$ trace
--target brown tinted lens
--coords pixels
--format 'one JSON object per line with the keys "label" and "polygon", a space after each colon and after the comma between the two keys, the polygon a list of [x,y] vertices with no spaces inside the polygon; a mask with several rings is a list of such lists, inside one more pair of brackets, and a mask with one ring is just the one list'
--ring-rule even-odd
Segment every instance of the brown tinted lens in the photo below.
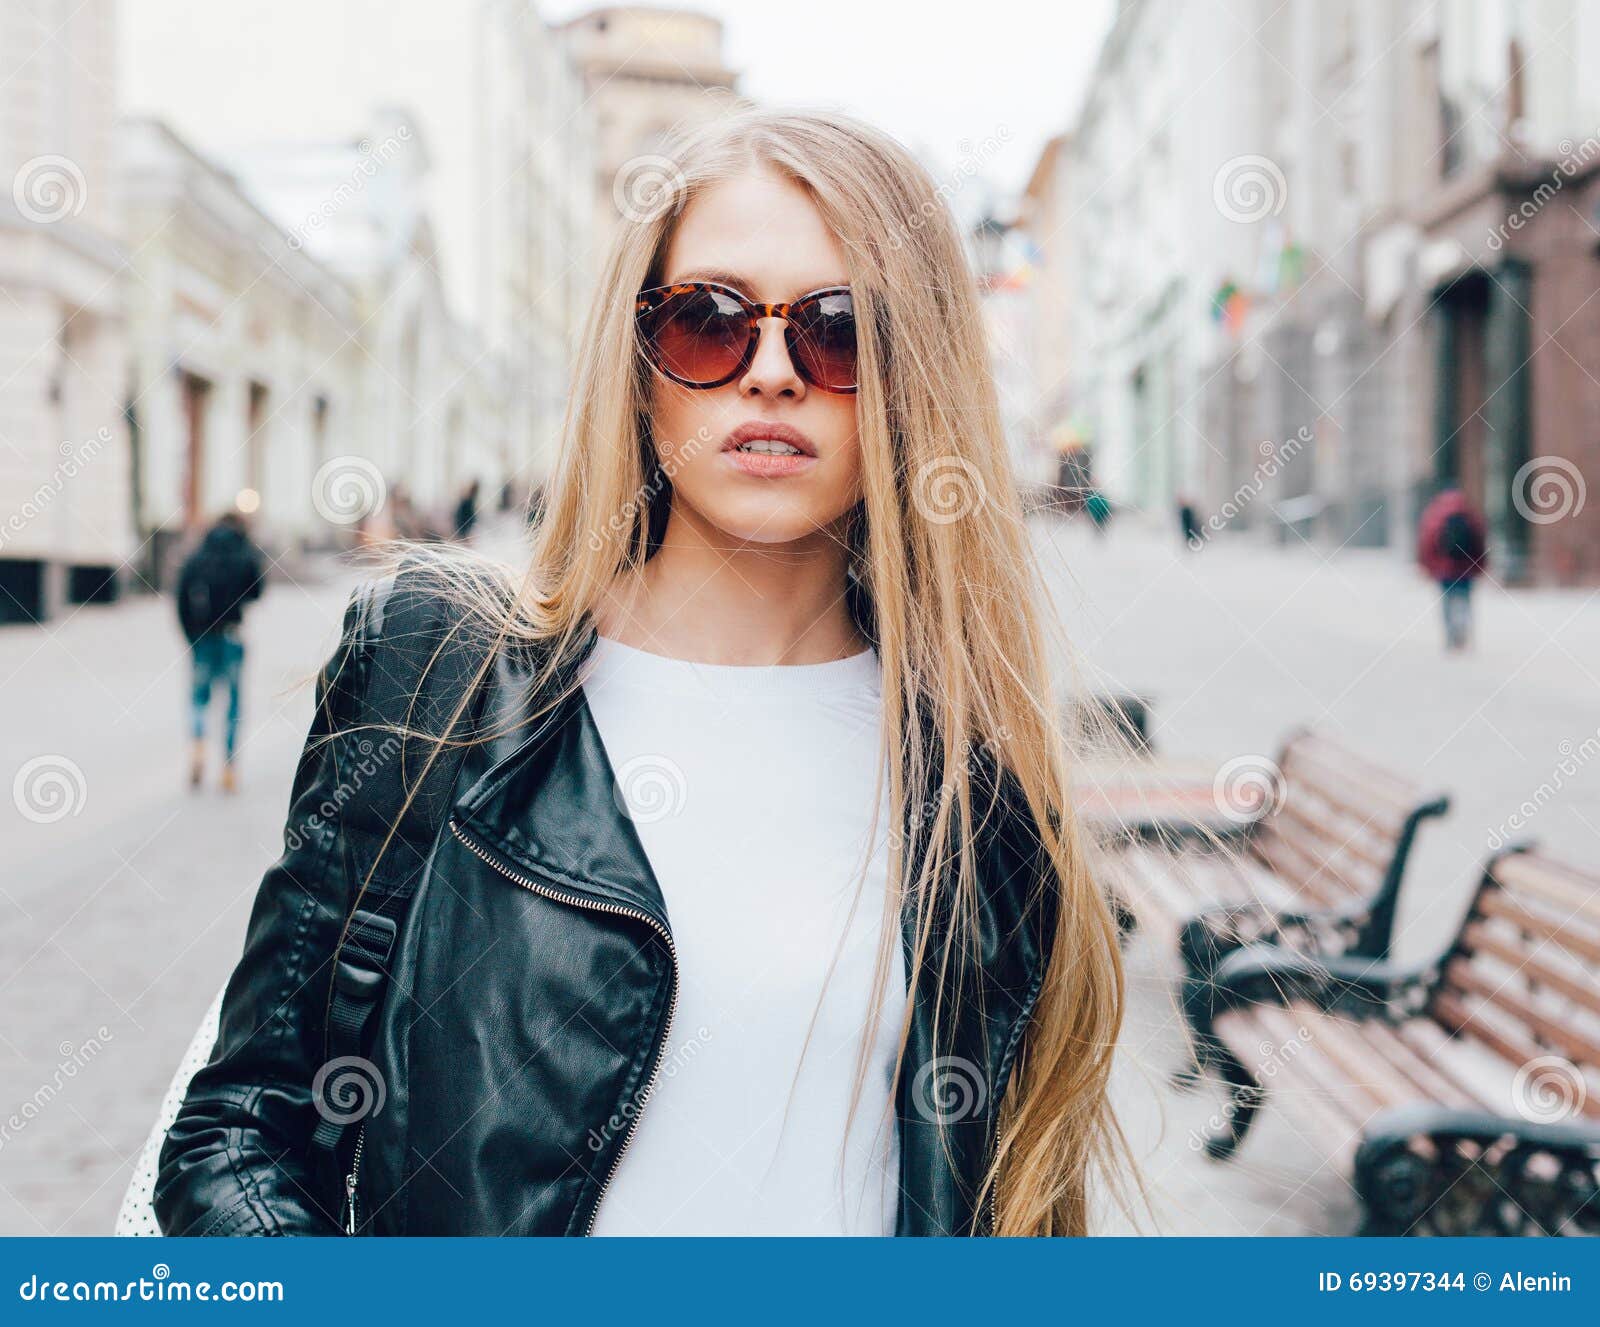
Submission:
{"label": "brown tinted lens", "polygon": [[826,390],[847,391],[856,387],[857,359],[855,316],[852,297],[848,291],[824,293],[806,300],[792,310],[789,319],[789,337],[791,350],[797,369],[807,381]]}
{"label": "brown tinted lens", "polygon": [[750,339],[749,318],[736,300],[721,292],[710,290],[692,290],[668,296],[660,305],[645,314],[640,324],[645,342],[656,364],[672,377],[693,385],[714,385],[731,377],[738,370]]}

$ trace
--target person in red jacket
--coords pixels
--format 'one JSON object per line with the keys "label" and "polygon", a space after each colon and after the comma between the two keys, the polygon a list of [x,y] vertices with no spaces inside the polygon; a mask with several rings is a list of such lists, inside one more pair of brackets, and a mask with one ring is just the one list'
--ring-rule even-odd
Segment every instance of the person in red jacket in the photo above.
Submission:
{"label": "person in red jacket", "polygon": [[1424,509],[1419,520],[1417,555],[1420,565],[1441,586],[1446,649],[1459,651],[1468,645],[1471,626],[1470,592],[1473,581],[1488,569],[1486,523],[1459,488],[1449,488],[1435,496]]}

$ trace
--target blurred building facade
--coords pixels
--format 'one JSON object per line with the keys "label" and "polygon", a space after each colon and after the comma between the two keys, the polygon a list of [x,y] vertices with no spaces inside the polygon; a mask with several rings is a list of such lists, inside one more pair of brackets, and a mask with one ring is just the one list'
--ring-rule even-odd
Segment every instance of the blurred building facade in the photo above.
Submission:
{"label": "blurred building facade", "polygon": [[1039,433],[1029,341],[1032,328],[1032,274],[1029,263],[1030,241],[1020,228],[985,211],[964,237],[975,276],[999,415],[1014,474],[1026,492],[1050,481],[1055,467],[1038,441]]}
{"label": "blurred building facade", "polygon": [[[581,80],[534,0],[472,0],[446,5],[365,0],[283,0],[269,9],[192,5],[183,0],[124,0],[127,32],[123,45],[131,111],[161,119],[206,156],[233,172],[311,252],[342,273],[345,260],[329,243],[379,249],[359,234],[407,188],[427,220],[428,244],[412,249],[412,262],[432,267],[453,329],[445,341],[466,347],[456,332],[469,327],[502,379],[508,407],[484,445],[490,459],[477,476],[492,489],[502,481],[534,482],[549,469],[557,443],[571,343],[582,318],[596,258],[592,206],[594,124]],[[410,139],[392,160],[422,168],[411,178],[378,157],[404,131]],[[418,488],[442,481],[448,462],[425,456]],[[213,58],[195,62],[197,48]]]}
{"label": "blurred building facade", "polygon": [[[313,259],[350,289],[352,316],[344,335],[353,354],[342,385],[351,407],[334,422],[320,463],[353,473],[364,461],[423,512],[441,513],[470,478],[498,484],[517,462],[512,436],[515,407],[505,354],[490,347],[481,328],[464,320],[452,306],[441,272],[441,258],[426,191],[432,164],[429,147],[408,108],[391,106],[374,110],[369,130],[359,138],[261,148],[236,154],[233,161],[251,196],[273,213],[290,248]],[[323,481],[307,488],[309,502],[325,498]]]}
{"label": "blurred building facade", "polygon": [[1068,134],[1057,134],[1047,141],[1036,162],[1021,196],[1017,225],[1027,241],[1026,254],[1031,325],[1037,334],[1030,335],[1028,349],[1035,392],[1035,419],[1046,438],[1072,427],[1070,385],[1066,373],[1072,360],[1070,340],[1073,266],[1065,240],[1071,219],[1069,183],[1073,142]]}
{"label": "blurred building facade", "polygon": [[131,467],[136,479],[133,513],[145,552],[137,568],[154,585],[169,583],[174,559],[187,534],[229,508],[249,513],[258,539],[276,552],[313,528],[312,478],[328,443],[329,429],[356,417],[358,403],[349,387],[356,367],[351,339],[358,326],[354,293],[334,273],[306,253],[224,172],[157,121],[133,118],[118,126],[118,163],[129,257],[119,281],[128,328]]}
{"label": "blurred building facade", "polygon": [[660,186],[672,177],[675,167],[661,152],[674,133],[708,121],[741,104],[735,74],[723,56],[723,25],[719,19],[688,10],[642,6],[607,6],[579,15],[560,26],[560,36],[582,79],[585,99],[595,123],[592,188],[594,214],[602,245],[621,216],[647,213]]}
{"label": "blurred building facade", "polygon": [[160,121],[133,117],[121,125],[119,154],[130,256],[122,274],[132,363],[129,410],[138,530],[149,548],[138,569],[156,586],[169,583],[174,552],[194,529],[232,507],[249,514],[255,537],[274,558],[342,540],[364,518],[379,518],[392,490],[424,511],[442,512],[469,477],[501,477],[511,405],[505,368],[475,330],[453,318],[437,270],[434,238],[420,195],[428,164],[426,149],[401,112],[388,107],[366,138],[243,153],[236,173],[223,170]]}
{"label": "blurred building facade", "polygon": [[115,568],[134,552],[127,426],[123,415],[127,337],[117,274],[125,256],[115,164],[116,81],[114,7],[111,0],[41,0],[40,4],[0,6],[0,262],[0,551],[0,622],[49,616],[66,604],[105,597],[116,592]]}
{"label": "blurred building facade", "polygon": [[0,10],[0,154],[9,186],[0,195],[0,620],[49,618],[71,602],[114,597],[125,584],[163,585],[182,544],[223,509],[242,509],[274,558],[350,540],[358,531],[438,528],[467,481],[520,495],[549,470],[558,443],[570,357],[594,277],[594,120],[566,45],[529,0],[484,0],[452,7],[287,0],[271,12],[153,0],[43,0]]}
{"label": "blurred building facade", "polygon": [[[1520,5],[1504,0],[1219,1],[1201,7],[1164,0],[1125,0],[1099,58],[1070,151],[1070,409],[1086,420],[1102,482],[1121,500],[1162,512],[1187,493],[1213,518],[1209,530],[1267,525],[1326,545],[1381,545],[1408,552],[1418,509],[1441,486],[1460,482],[1490,516],[1502,574],[1551,582],[1600,582],[1600,506],[1582,499],[1600,478],[1593,365],[1600,285],[1591,166],[1600,155],[1597,84],[1582,77],[1600,51],[1600,13],[1576,0]],[[1555,520],[1538,503],[1563,502],[1571,509]]]}

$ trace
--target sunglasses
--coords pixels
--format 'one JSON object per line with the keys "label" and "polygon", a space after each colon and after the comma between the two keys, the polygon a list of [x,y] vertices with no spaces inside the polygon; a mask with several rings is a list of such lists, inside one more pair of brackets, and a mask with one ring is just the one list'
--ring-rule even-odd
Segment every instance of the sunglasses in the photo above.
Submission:
{"label": "sunglasses", "polygon": [[718,283],[695,281],[644,289],[637,296],[636,319],[644,350],[651,363],[668,378],[693,390],[723,386],[748,370],[759,340],[759,319],[784,318],[786,348],[798,375],[809,385],[835,394],[856,392],[857,355],[854,308],[849,287],[823,288],[786,303],[756,303],[736,290]]}

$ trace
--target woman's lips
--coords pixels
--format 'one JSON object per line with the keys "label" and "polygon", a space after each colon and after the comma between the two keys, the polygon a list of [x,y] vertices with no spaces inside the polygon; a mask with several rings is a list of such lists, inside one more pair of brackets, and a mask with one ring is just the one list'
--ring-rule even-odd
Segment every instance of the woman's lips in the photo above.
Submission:
{"label": "woman's lips", "polygon": [[767,478],[785,477],[800,473],[817,464],[817,458],[802,454],[769,454],[731,449],[721,453],[721,457],[742,473],[756,477]]}

